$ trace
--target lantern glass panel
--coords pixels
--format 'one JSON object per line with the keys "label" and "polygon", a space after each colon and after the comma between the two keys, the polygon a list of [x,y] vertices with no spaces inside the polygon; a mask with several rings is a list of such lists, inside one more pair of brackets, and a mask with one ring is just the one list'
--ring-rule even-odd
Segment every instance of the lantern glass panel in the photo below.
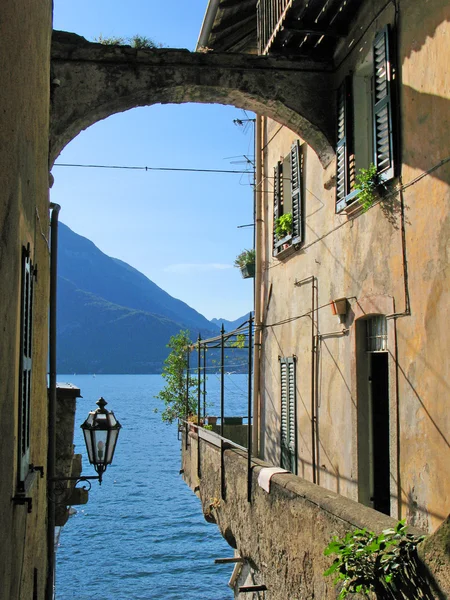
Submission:
{"label": "lantern glass panel", "polygon": [[95,424],[95,428],[98,429],[107,429],[108,427],[108,415],[106,414],[99,413],[96,415]]}
{"label": "lantern glass panel", "polygon": [[91,436],[92,432],[90,429],[83,429],[84,439],[85,437],[85,442],[88,454],[88,458],[90,463],[93,464],[94,460],[93,444],[92,435]]}
{"label": "lantern glass panel", "polygon": [[119,430],[120,429],[115,429],[110,431],[109,443],[108,446],[107,451],[106,464],[111,464],[113,458],[115,447],[117,441]]}
{"label": "lantern glass panel", "polygon": [[106,448],[108,437],[108,431],[104,430],[97,430],[93,432],[94,434],[94,464],[100,464],[105,463],[105,459],[107,447]]}

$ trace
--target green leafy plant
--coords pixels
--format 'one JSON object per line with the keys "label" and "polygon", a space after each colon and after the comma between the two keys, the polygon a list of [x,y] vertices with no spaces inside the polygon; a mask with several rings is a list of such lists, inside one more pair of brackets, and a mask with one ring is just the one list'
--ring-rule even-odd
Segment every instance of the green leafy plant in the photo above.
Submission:
{"label": "green leafy plant", "polygon": [[101,33],[98,38],[95,38],[95,41],[101,44],[110,46],[123,45],[129,45],[136,49],[150,49],[163,47],[161,45],[156,43],[148,37],[137,34],[133,36],[129,37],[119,37],[115,36],[107,37],[103,37]]}
{"label": "green leafy plant", "polygon": [[365,212],[371,208],[376,198],[376,191],[379,184],[379,179],[376,166],[372,163],[368,169],[361,168],[356,175],[356,186],[359,191],[358,196],[358,201]]}
{"label": "green leafy plant", "polygon": [[120,45],[125,45],[127,41],[126,38],[116,36],[104,37],[101,33],[98,37],[93,40],[103,45],[111,46]]}
{"label": "green leafy plant", "polygon": [[254,249],[246,249],[241,252],[236,258],[234,262],[234,266],[238,268],[242,268],[247,265],[255,263],[256,254]]}
{"label": "green leafy plant", "polygon": [[230,343],[230,347],[243,349],[245,346],[246,338],[245,334],[237,334],[235,339],[236,340]]}
{"label": "green leafy plant", "polygon": [[[166,383],[165,387],[154,397],[164,402],[165,407],[161,414],[162,420],[170,424],[175,420],[181,418],[186,419],[197,411],[197,401],[198,377],[190,377],[187,372],[188,363],[187,358],[187,353],[191,343],[188,330],[183,330],[171,337],[167,346],[171,351],[165,361],[162,375]],[[189,396],[186,408],[186,398],[187,386],[189,389]],[[159,412],[156,407],[155,412]]]}
{"label": "green leafy plant", "polygon": [[398,598],[397,590],[403,579],[411,581],[411,571],[414,571],[414,561],[417,545],[424,537],[417,537],[406,533],[407,527],[403,519],[394,528],[385,530],[379,535],[366,529],[359,529],[349,532],[341,539],[335,536],[324,551],[325,555],[337,554],[337,556],[331,566],[324,572],[324,576],[334,575],[334,585],[342,584],[338,598],[341,600],[351,593],[367,594],[374,591],[380,600]]}
{"label": "green leafy plant", "polygon": [[203,424],[203,428],[206,430],[208,430],[212,431],[213,429],[213,425],[209,424],[205,424],[204,426]]}
{"label": "green leafy plant", "polygon": [[292,213],[289,212],[282,215],[276,219],[275,224],[275,232],[278,238],[280,239],[287,236],[292,234],[293,222]]}

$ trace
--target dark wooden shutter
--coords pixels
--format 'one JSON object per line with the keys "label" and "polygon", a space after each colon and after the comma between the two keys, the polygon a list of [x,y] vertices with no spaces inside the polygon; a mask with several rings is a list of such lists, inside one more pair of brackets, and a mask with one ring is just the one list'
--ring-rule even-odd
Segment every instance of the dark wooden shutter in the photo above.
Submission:
{"label": "dark wooden shutter", "polygon": [[392,114],[392,64],[390,54],[390,30],[388,25],[376,35],[373,46],[374,83],[373,88],[373,110],[374,162],[381,179],[385,181],[394,177],[393,123]]}
{"label": "dark wooden shutter", "polygon": [[349,159],[351,155],[353,142],[352,135],[352,122],[353,118],[352,109],[352,96],[351,92],[352,86],[351,78],[347,76],[338,90],[337,103],[337,136],[336,157],[337,161],[336,174],[336,212],[338,212],[347,206],[347,196],[350,192],[350,172]]}
{"label": "dark wooden shutter", "polygon": [[20,366],[19,399],[19,488],[25,480],[29,470],[30,452],[30,411],[31,389],[32,355],[32,332],[33,310],[33,294],[34,272],[30,257],[30,248],[23,248],[22,259],[22,288],[21,311],[21,343]]}
{"label": "dark wooden shutter", "polygon": [[297,470],[296,410],[296,395],[295,372],[295,357],[289,357],[280,359],[281,391],[281,413],[280,417],[281,423],[281,467],[287,469],[296,474]]}
{"label": "dark wooden shutter", "polygon": [[299,142],[295,141],[291,148],[290,157],[291,174],[290,172],[291,184],[292,210],[293,223],[292,242],[295,244],[303,242],[302,203],[302,170],[301,159],[302,159]]}
{"label": "dark wooden shutter", "polygon": [[282,168],[282,163],[278,162],[274,169],[274,181],[273,185],[274,189],[274,204],[273,227],[273,249],[275,254],[277,249],[276,247],[277,237],[275,232],[276,226],[276,222],[278,217],[282,215],[281,202],[282,204],[281,190]]}

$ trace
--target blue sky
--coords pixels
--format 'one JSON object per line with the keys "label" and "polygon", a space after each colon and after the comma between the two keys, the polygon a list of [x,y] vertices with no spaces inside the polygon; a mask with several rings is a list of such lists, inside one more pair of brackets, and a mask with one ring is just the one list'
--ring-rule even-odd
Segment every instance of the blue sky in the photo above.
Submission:
{"label": "blue sky", "polygon": [[[171,295],[184,301],[209,318],[236,319],[249,312],[252,306],[253,280],[243,280],[233,265],[234,258],[242,249],[252,247],[253,227],[239,228],[253,222],[253,195],[250,175],[188,173],[68,168],[55,165],[52,172],[56,180],[51,191],[51,200],[61,205],[60,219],[77,233],[90,239],[105,253],[125,261],[142,272]],[[246,118],[244,112],[231,106],[185,104],[149,106],[114,115],[83,132],[64,149],[56,163],[221,169],[244,169],[243,155],[253,155],[253,128],[237,127],[232,120]],[[91,40],[97,37],[144,35],[165,46],[194,50],[208,0],[130,0],[126,2],[114,0],[54,0],[54,28],[74,32]]]}

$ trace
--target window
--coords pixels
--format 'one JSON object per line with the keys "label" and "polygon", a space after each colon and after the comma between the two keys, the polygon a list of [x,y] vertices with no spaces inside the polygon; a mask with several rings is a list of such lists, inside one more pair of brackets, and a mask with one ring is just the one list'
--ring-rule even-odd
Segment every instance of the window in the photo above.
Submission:
{"label": "window", "polygon": [[295,371],[296,361],[295,357],[289,357],[287,358],[280,358],[281,384],[281,467],[286,469],[295,474],[297,473],[297,447],[296,424],[296,376]]}
{"label": "window", "polygon": [[25,481],[29,473],[30,453],[30,412],[32,357],[32,330],[34,269],[30,257],[30,245],[22,250],[21,312],[20,365],[19,398],[19,426],[18,439],[19,443],[18,454],[18,479],[20,492],[25,490]]}
{"label": "window", "polygon": [[289,155],[277,163],[274,169],[274,218],[273,241],[273,255],[276,256],[288,248],[303,241],[302,208],[302,156],[299,143],[297,140],[292,146]]}
{"label": "window", "polygon": [[337,161],[336,184],[336,212],[340,212],[356,200],[358,192],[355,182],[356,173],[362,168],[367,168],[373,163],[381,180],[387,181],[393,178],[395,173],[392,103],[394,76],[390,46],[390,29],[388,25],[375,36],[371,52],[353,75],[345,78],[338,91],[337,108],[337,144],[336,151]]}

